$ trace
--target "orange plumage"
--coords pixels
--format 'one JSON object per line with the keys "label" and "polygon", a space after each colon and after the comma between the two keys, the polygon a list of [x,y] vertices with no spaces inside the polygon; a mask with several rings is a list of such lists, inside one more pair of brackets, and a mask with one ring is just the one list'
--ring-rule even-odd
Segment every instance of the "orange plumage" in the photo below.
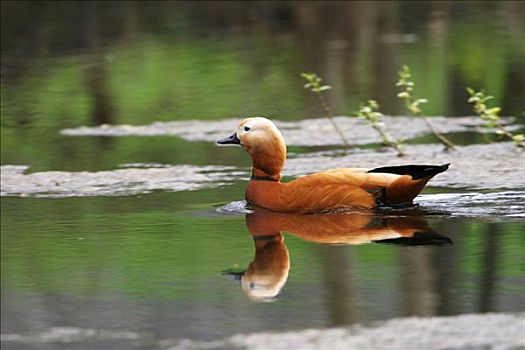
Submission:
{"label": "orange plumage", "polygon": [[270,120],[260,117],[244,119],[230,137],[218,141],[219,144],[240,144],[252,157],[252,176],[246,191],[246,200],[254,205],[280,212],[303,213],[311,213],[350,208],[371,209],[381,205],[390,206],[411,203],[433,176],[447,169],[448,165],[437,166],[431,165],[412,165],[378,168],[370,170],[359,168],[342,168],[311,174],[286,183],[281,182],[281,173],[286,157],[286,146],[279,130]]}
{"label": "orange plumage", "polygon": [[450,239],[435,232],[429,227],[420,212],[411,209],[409,215],[395,216],[379,216],[370,211],[350,212],[341,212],[326,214],[310,215],[281,213],[260,208],[254,207],[253,212],[246,215],[246,225],[254,240],[255,250],[255,257],[244,272],[227,272],[240,280],[243,291],[251,300],[270,300],[276,296],[284,286],[287,280],[291,264],[290,255],[284,241],[283,233],[288,233],[307,241],[325,244],[342,244],[357,245],[378,242],[408,244],[452,244]]}
{"label": "orange plumage", "polygon": [[379,215],[369,211],[340,212],[319,214],[294,214],[282,213],[255,207],[252,213],[246,215],[246,223],[248,229],[255,240],[281,234],[286,232],[307,241],[319,243],[358,245],[378,241],[402,238],[412,238],[418,235],[425,235],[434,239],[426,244],[437,244],[450,243],[449,239],[434,232],[428,225],[423,216],[424,212],[412,209],[399,216]]}

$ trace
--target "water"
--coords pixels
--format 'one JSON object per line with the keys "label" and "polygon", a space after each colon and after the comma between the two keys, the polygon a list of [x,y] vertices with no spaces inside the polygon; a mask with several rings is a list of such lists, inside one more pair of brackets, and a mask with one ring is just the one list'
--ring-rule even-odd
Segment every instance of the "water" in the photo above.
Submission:
{"label": "water", "polygon": [[[429,316],[492,311],[515,311],[525,308],[523,282],[522,220],[459,217],[453,218],[439,213],[408,214],[399,213],[391,217],[390,227],[394,227],[399,217],[409,218],[404,227],[433,231],[439,238],[436,245],[409,245],[377,242],[359,245],[317,244],[315,234],[302,231],[288,219],[277,225],[295,234],[285,234],[283,244],[258,251],[259,272],[264,270],[265,254],[269,254],[274,264],[284,259],[282,250],[289,252],[289,274],[278,297],[251,298],[226,271],[245,271],[256,255],[255,244],[268,244],[269,240],[254,240],[247,225],[251,224],[252,234],[261,234],[253,225],[254,213],[242,214],[243,203],[233,204],[234,210],[213,210],[228,199],[241,197],[244,185],[239,184],[227,189],[202,190],[195,192],[155,193],[139,196],[50,199],[2,198],[2,334],[37,334],[58,327],[103,330],[110,332],[131,332],[151,346],[162,340],[176,338],[213,339],[237,333],[343,325],[411,315]],[[352,214],[344,237],[355,236],[350,244],[391,238],[383,235],[373,236],[372,228],[385,225],[362,214]],[[341,218],[324,217],[322,227],[327,230],[347,225]],[[286,273],[275,267],[266,268],[279,279]],[[16,347],[20,342],[4,342],[6,348]],[[332,236],[325,234],[320,239],[337,239],[337,232]],[[264,223],[277,222],[275,217],[265,217]]]}
{"label": "water", "polygon": [[[174,339],[212,340],[238,333],[348,325],[413,315],[423,316],[489,312],[515,312],[525,309],[525,281],[523,268],[524,190],[521,157],[509,143],[485,145],[468,118],[436,122],[458,143],[471,144],[451,154],[443,153],[418,120],[387,120],[393,134],[407,132],[409,158],[397,159],[393,153],[372,151],[378,138],[354,121],[337,120],[362,149],[346,151],[329,139],[330,129],[312,137],[323,126],[315,99],[301,89],[300,71],[318,71],[334,87],[327,98],[337,114],[350,115],[362,99],[377,98],[387,114],[404,114],[394,86],[397,71],[404,62],[413,68],[418,94],[429,99],[427,114],[448,116],[469,115],[464,86],[485,87],[507,114],[522,124],[523,97],[523,4],[516,2],[490,3],[342,3],[325,6],[311,3],[206,4],[199,8],[191,3],[46,3],[2,2],[1,159],[2,167],[1,228],[2,348],[11,349],[164,348]],[[285,175],[290,177],[333,166],[373,166],[411,161],[453,163],[449,172],[438,176],[418,200],[420,208],[376,214],[348,213],[319,217],[291,217],[255,212],[242,201],[250,161],[239,148],[217,148],[211,141],[234,128],[233,118],[259,113],[279,120],[291,147]],[[97,132],[140,130],[120,137]],[[108,123],[122,126],[87,129],[78,127]],[[177,120],[145,129],[140,125]]]}

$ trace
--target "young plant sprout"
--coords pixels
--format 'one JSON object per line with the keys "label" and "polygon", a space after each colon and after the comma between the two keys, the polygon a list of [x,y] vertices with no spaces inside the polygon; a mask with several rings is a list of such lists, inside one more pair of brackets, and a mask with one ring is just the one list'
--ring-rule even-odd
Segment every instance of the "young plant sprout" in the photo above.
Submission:
{"label": "young plant sprout", "polygon": [[305,89],[307,89],[316,94],[322,109],[326,118],[328,118],[336,131],[339,135],[342,141],[347,148],[353,147],[347,140],[343,133],[337,125],[333,117],[332,112],[330,108],[327,104],[322,92],[332,89],[330,85],[321,85],[322,79],[317,74],[313,73],[301,73],[301,77],[303,77],[307,82],[304,86]]}
{"label": "young plant sprout", "polygon": [[406,155],[403,151],[403,139],[393,139],[385,130],[385,124],[382,122],[380,120],[383,115],[379,110],[379,104],[374,100],[368,100],[366,104],[361,104],[359,109],[356,113],[357,117],[364,119],[367,123],[379,133],[381,137],[383,145],[395,149],[400,157]]}
{"label": "young plant sprout", "polygon": [[415,84],[411,79],[411,73],[408,66],[404,65],[398,73],[399,77],[396,86],[402,87],[403,91],[399,92],[397,96],[405,101],[405,105],[406,107],[412,115],[421,117],[431,131],[445,147],[447,149],[456,149],[455,145],[448,139],[437,131],[427,118],[423,114],[420,106],[428,102],[428,100],[423,98],[416,99],[413,92]]}
{"label": "young plant sprout", "polygon": [[513,141],[517,147],[525,148],[525,136],[522,134],[513,134],[504,128],[500,123],[500,118],[499,114],[502,108],[496,107],[489,108],[486,103],[489,100],[493,99],[493,96],[485,95],[485,91],[476,91],[468,86],[466,89],[470,96],[468,100],[473,106],[473,111],[476,112],[485,123],[484,127],[496,129],[497,134]]}

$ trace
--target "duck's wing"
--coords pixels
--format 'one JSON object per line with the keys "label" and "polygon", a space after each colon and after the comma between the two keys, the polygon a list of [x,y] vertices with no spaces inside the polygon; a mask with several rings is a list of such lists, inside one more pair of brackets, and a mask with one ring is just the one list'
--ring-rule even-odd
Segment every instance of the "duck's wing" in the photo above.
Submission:
{"label": "duck's wing", "polygon": [[369,174],[365,172],[358,172],[348,169],[334,169],[329,171],[307,175],[293,181],[283,184],[282,188],[280,201],[284,207],[289,211],[302,212],[317,212],[321,210],[327,210],[339,208],[372,208],[376,206],[376,200],[381,194],[384,188],[392,181],[399,176],[390,174]]}
{"label": "duck's wing", "polygon": [[351,207],[372,208],[379,204],[394,205],[409,203],[419,194],[429,180],[435,175],[448,169],[448,164],[442,166],[416,165],[378,168],[370,170],[358,168],[347,168],[333,169],[323,172],[311,174],[285,184],[284,183],[281,202],[292,211],[312,212],[325,209]]}
{"label": "duck's wing", "polygon": [[370,171],[372,169],[368,168],[333,168],[335,169],[330,169],[322,172],[325,173],[336,173],[342,171],[360,173],[365,173]]}

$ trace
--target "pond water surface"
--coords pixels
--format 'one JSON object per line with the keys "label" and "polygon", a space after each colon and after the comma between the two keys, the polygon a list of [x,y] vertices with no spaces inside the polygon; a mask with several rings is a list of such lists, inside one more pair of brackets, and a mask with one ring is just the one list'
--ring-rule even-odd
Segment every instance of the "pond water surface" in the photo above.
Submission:
{"label": "pond water surface", "polygon": [[[61,198],[1,197],[2,253],[2,331],[4,348],[88,348],[93,346],[114,347],[159,347],[168,339],[190,338],[211,340],[238,333],[338,326],[413,315],[426,316],[499,311],[510,312],[525,309],[523,265],[523,192],[517,189],[485,194],[466,190],[428,189],[419,201],[420,208],[378,213],[348,213],[301,216],[270,214],[248,208],[242,200],[246,175],[242,172],[226,185],[212,179],[217,188],[171,192],[156,191],[141,194]],[[216,152],[243,152],[239,149],[221,149]],[[99,140],[91,138],[83,142],[97,144]]]}
{"label": "pond water surface", "polygon": [[[449,171],[437,177],[418,200],[420,208],[376,213],[341,213],[322,216],[285,216],[248,209],[243,201],[250,161],[239,148],[217,148],[212,142],[217,134],[230,134],[239,116],[262,115],[279,120],[290,142],[287,178],[333,166],[374,166],[405,162],[390,152],[375,152],[377,137],[370,128],[340,119],[349,138],[363,147],[349,152],[338,145],[337,136],[320,118],[318,102],[303,89],[299,72],[317,71],[334,87],[326,97],[337,115],[352,115],[360,101],[376,98],[386,114],[404,114],[394,83],[401,64],[411,65],[419,95],[430,100],[424,112],[430,115],[463,116],[471,114],[464,87],[486,88],[506,115],[514,115],[515,130],[523,130],[524,61],[524,5],[518,2],[387,2],[335,2],[323,7],[320,2],[245,2],[241,3],[151,2],[2,2],[1,147],[2,181],[1,214],[1,326],[2,349],[93,349],[166,348],[172,339],[212,340],[238,333],[287,330],[367,323],[398,317],[520,311],[525,309],[524,236],[523,154],[508,143],[485,145],[476,125],[462,125],[439,118],[434,122],[462,147],[455,153],[443,153],[420,121],[386,119],[394,134],[408,137],[408,162],[453,163]],[[113,134],[108,131],[150,130],[139,126],[176,120],[174,124],[154,124],[154,134]]]}

